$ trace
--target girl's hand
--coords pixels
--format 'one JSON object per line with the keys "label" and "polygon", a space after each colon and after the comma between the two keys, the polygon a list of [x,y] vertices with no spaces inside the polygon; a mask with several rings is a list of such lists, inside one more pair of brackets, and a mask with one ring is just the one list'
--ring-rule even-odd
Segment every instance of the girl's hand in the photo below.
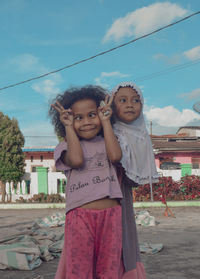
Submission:
{"label": "girl's hand", "polygon": [[64,126],[72,126],[73,124],[73,117],[71,109],[64,109],[64,108],[57,100],[56,103],[51,105],[60,115],[60,120]]}
{"label": "girl's hand", "polygon": [[112,114],[112,110],[111,106],[114,96],[113,94],[111,97],[108,95],[106,95],[105,101],[101,101],[100,106],[98,109],[98,114],[101,121],[108,120],[110,119]]}

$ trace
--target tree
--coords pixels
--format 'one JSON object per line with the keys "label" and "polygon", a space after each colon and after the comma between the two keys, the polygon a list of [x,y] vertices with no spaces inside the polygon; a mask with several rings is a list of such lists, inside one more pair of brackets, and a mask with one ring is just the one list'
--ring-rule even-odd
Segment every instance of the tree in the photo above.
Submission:
{"label": "tree", "polygon": [[0,112],[0,182],[2,197],[2,201],[5,202],[5,183],[10,181],[16,182],[20,181],[24,173],[24,155],[22,149],[24,145],[24,137],[19,128],[18,123],[16,119],[11,119],[6,115]]}

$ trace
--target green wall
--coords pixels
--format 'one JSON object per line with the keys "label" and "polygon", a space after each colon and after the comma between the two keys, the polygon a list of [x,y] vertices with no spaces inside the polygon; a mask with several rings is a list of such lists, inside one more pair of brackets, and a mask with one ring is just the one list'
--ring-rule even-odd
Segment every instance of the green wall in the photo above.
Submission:
{"label": "green wall", "polygon": [[181,164],[181,177],[188,175],[191,175],[192,173],[192,165],[190,164]]}
{"label": "green wall", "polygon": [[43,193],[48,194],[48,168],[46,167],[36,167],[36,170],[38,174],[38,193]]}

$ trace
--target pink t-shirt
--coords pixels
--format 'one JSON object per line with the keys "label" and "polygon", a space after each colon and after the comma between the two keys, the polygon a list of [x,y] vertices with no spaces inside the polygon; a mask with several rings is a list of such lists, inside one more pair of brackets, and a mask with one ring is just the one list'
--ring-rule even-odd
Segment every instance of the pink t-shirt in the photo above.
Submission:
{"label": "pink t-shirt", "polygon": [[67,151],[67,142],[62,142],[56,146],[54,153],[55,165],[58,170],[63,170],[67,176],[66,197],[66,213],[70,210],[81,206],[86,203],[107,197],[114,199],[115,198],[122,198],[122,194],[120,186],[117,177],[115,169],[111,162],[109,162],[106,151],[104,140],[101,136],[97,136],[91,140],[82,140],[80,141],[83,152],[84,158],[84,166],[78,169],[73,169],[62,162],[60,158],[63,151]]}

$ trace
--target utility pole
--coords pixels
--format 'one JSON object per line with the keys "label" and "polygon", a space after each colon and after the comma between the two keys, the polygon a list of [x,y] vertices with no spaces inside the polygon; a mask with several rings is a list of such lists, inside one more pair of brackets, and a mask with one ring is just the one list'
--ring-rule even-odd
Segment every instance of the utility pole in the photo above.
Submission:
{"label": "utility pole", "polygon": [[150,134],[152,137],[152,121],[150,121]]}
{"label": "utility pole", "polygon": [[[153,202],[154,201],[153,196],[153,192],[152,183],[152,179],[150,179],[150,188],[151,198],[151,202]],[[152,136],[152,121],[150,121],[150,136]]]}

